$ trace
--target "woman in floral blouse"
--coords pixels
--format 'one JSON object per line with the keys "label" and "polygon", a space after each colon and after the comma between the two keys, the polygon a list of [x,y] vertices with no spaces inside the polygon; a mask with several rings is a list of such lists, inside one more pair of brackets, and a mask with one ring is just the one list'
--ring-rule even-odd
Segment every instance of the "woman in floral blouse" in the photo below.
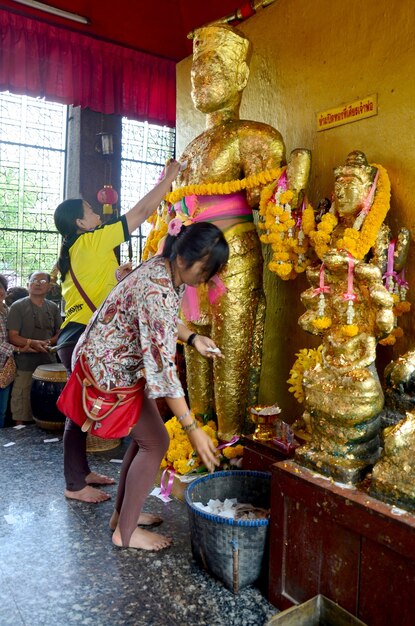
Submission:
{"label": "woman in floral blouse", "polygon": [[208,359],[222,356],[211,338],[193,334],[179,319],[178,313],[185,285],[196,286],[209,281],[227,262],[229,250],[222,232],[215,226],[205,222],[184,227],[172,220],[162,256],[156,256],[140,266],[115,287],[91,320],[76,349],[75,358],[83,355],[95,380],[101,387],[132,386],[145,371],[147,397],[151,399],[152,411],[142,411],[139,420],[131,432],[132,442],[124,457],[114,514],[110,525],[115,528],[112,539],[116,546],[152,550],[159,550],[170,545],[172,538],[137,527],[137,522],[146,497],[153,486],[161,462],[168,448],[169,436],[155,405],[155,398],[164,398],[172,412],[180,419],[182,426],[203,463],[213,470],[218,463],[213,443],[206,433],[199,427],[187,405],[175,365],[176,343],[178,339],[190,344]]}

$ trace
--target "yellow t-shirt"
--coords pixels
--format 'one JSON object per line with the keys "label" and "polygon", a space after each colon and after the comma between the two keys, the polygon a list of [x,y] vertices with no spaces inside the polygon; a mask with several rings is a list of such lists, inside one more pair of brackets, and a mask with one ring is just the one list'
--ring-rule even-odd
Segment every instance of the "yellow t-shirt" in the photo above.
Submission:
{"label": "yellow t-shirt", "polygon": [[[118,262],[113,249],[129,238],[128,230],[125,215],[113,222],[101,226],[92,231],[79,235],[69,249],[70,260],[73,273],[87,296],[98,309],[117,282],[115,274],[118,267]],[[70,272],[68,271],[62,284],[62,296],[65,301],[65,319],[62,325],[62,329],[70,322],[75,322],[86,325],[93,313],[86,303],[73,282]]]}

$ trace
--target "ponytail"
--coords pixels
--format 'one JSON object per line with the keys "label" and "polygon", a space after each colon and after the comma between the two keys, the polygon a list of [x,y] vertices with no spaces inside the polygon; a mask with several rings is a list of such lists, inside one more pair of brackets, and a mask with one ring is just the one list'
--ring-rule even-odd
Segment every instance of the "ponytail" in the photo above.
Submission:
{"label": "ponytail", "polygon": [[63,239],[58,260],[56,264],[61,275],[61,280],[64,281],[66,275],[69,270],[70,262],[69,249],[77,232],[76,220],[83,218],[84,213],[83,200],[79,199],[68,199],[59,204],[55,211],[54,216],[55,226],[62,236]]}

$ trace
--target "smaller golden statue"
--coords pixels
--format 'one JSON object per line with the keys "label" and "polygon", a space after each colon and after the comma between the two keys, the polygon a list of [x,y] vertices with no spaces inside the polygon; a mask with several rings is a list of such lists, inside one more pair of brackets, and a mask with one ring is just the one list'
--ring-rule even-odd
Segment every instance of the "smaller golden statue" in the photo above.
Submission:
{"label": "smaller golden statue", "polygon": [[306,332],[322,336],[321,362],[304,372],[303,382],[305,407],[311,417],[312,432],[310,442],[296,451],[296,457],[300,463],[345,483],[355,483],[361,480],[370,466],[378,460],[380,451],[380,413],[384,401],[382,389],[374,365],[377,342],[391,332],[394,322],[392,294],[384,287],[380,268],[363,260],[375,242],[389,206],[389,179],[381,166],[369,166],[363,153],[357,151],[349,154],[345,165],[335,169],[335,214],[325,214],[314,236],[314,244],[323,261],[319,267],[308,269],[306,274],[312,287],[302,294],[302,301],[308,311],[298,321]]}
{"label": "smaller golden statue", "polygon": [[384,434],[384,450],[381,458],[373,468],[370,494],[379,499],[411,511],[415,511],[415,459],[414,455],[415,437],[415,413],[408,412],[403,420],[394,426],[387,429]]}
{"label": "smaller golden statue", "polygon": [[384,427],[395,425],[404,418],[407,411],[415,411],[415,350],[410,350],[396,360],[392,361],[386,366],[384,374],[385,380],[385,406],[382,415],[382,423]]}

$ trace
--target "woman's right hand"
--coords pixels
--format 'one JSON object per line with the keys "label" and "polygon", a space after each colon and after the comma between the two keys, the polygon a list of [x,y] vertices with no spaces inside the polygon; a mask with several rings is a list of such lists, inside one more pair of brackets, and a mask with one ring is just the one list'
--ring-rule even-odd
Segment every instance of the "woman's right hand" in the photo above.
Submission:
{"label": "woman's right hand", "polygon": [[220,462],[216,455],[216,449],[214,443],[204,430],[199,427],[188,433],[188,437],[191,443],[193,448],[197,453],[206,467],[210,472],[214,471],[215,466],[219,466]]}
{"label": "woman's right hand", "polygon": [[181,169],[181,163],[173,159],[169,162],[168,162],[164,170],[164,178],[169,180],[172,181],[176,178]]}

